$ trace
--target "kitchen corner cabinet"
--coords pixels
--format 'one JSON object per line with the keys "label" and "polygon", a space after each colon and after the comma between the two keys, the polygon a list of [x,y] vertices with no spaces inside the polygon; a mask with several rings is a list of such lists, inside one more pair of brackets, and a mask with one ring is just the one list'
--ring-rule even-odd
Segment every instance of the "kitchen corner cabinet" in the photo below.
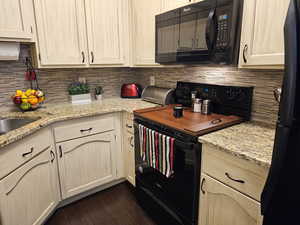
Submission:
{"label": "kitchen corner cabinet", "polygon": [[33,4],[32,0],[0,0],[0,41],[9,41],[28,42],[33,42],[34,23],[33,8]]}
{"label": "kitchen corner cabinet", "polygon": [[107,183],[116,179],[116,158],[115,137],[114,132],[110,131],[102,133],[84,137],[72,140],[57,144],[59,170],[63,200],[67,198]]}
{"label": "kitchen corner cabinet", "polygon": [[37,225],[42,224],[45,219],[49,216],[58,204],[59,198],[59,193],[57,171],[57,165],[54,151],[52,147],[50,147],[10,174],[0,181],[0,191],[1,225],[16,225],[20,224],[25,225]]}
{"label": "kitchen corner cabinet", "polygon": [[200,197],[199,225],[220,225],[218,224],[227,225],[262,225],[262,217],[260,214],[260,204],[254,200],[240,193],[218,181],[202,173],[202,179]]}
{"label": "kitchen corner cabinet", "polygon": [[124,113],[123,126],[123,149],[125,161],[125,171],[126,175],[125,175],[128,182],[130,182],[134,187],[135,185],[135,158],[134,139],[134,135],[133,118],[133,114],[131,113]]}
{"label": "kitchen corner cabinet", "polygon": [[243,22],[241,38],[239,68],[282,68],[284,64],[284,25],[290,0],[252,0],[250,1],[244,1],[244,5]]}

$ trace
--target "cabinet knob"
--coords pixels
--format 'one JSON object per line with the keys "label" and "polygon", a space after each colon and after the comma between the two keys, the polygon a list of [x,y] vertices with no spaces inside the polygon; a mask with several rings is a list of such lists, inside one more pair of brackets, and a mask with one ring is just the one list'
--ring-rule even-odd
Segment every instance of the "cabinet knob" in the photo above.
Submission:
{"label": "cabinet knob", "polygon": [[51,163],[53,163],[55,159],[55,155],[53,151],[51,149],[50,153],[52,158],[51,159]]}
{"label": "cabinet knob", "polygon": [[91,51],[91,63],[94,63],[94,53],[95,52]]}
{"label": "cabinet knob", "polygon": [[61,159],[63,155],[62,151],[62,148],[63,147],[59,146],[59,156]]}
{"label": "cabinet knob", "polygon": [[229,173],[226,172],[225,174],[227,178],[235,182],[244,184],[246,182],[244,181],[239,179],[235,179],[230,176]]}
{"label": "cabinet knob", "polygon": [[206,193],[204,189],[203,190],[204,184],[206,180],[204,177],[201,182],[201,190],[202,194],[205,194]]}
{"label": "cabinet knob", "polygon": [[248,46],[247,43],[244,47],[243,52],[243,57],[244,63],[247,63],[248,61],[246,55],[246,54],[248,50]]}
{"label": "cabinet knob", "polygon": [[34,150],[34,147],[31,147],[30,151],[22,154],[22,157],[26,157],[28,155],[32,154]]}
{"label": "cabinet knob", "polygon": [[130,143],[131,147],[134,147],[133,141],[134,139],[133,135],[130,139]]}
{"label": "cabinet knob", "polygon": [[85,54],[82,50],[82,54],[81,52],[82,56],[82,63],[85,63]]}

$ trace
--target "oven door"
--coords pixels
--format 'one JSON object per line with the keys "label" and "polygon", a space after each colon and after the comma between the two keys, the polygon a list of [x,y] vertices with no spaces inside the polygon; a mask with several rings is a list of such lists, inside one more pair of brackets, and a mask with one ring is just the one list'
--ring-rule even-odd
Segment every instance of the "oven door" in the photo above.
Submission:
{"label": "oven door", "polygon": [[176,139],[174,145],[174,173],[168,178],[156,170],[150,167],[146,162],[141,159],[140,152],[140,147],[138,125],[139,124],[135,123],[135,146],[136,170],[137,188],[141,188],[150,193],[166,205],[171,210],[179,216],[181,220],[186,221],[184,224],[193,224],[197,221],[199,197],[199,187],[201,156],[201,147],[200,143],[186,142]]}

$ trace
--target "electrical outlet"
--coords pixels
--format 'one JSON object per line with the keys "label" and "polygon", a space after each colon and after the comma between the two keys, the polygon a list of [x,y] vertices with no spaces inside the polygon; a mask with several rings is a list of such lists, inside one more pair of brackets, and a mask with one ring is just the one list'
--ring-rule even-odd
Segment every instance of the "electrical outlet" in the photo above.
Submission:
{"label": "electrical outlet", "polygon": [[150,85],[153,86],[155,85],[155,76],[150,76]]}
{"label": "electrical outlet", "polygon": [[80,83],[84,83],[85,85],[86,81],[86,77],[79,77],[78,80]]}

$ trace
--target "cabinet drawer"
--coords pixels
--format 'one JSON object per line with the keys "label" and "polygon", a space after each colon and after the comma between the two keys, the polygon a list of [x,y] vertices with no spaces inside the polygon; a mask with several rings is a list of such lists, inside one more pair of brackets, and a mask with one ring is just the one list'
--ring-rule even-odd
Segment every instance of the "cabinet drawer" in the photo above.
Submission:
{"label": "cabinet drawer", "polygon": [[202,160],[202,171],[210,176],[247,195],[259,201],[260,201],[260,196],[267,178],[268,170],[255,164],[220,151],[208,145],[203,145]]}
{"label": "cabinet drawer", "polygon": [[132,134],[134,133],[133,118],[133,114],[131,113],[125,113],[124,120],[124,124],[126,131]]}
{"label": "cabinet drawer", "polygon": [[60,142],[68,140],[87,136],[91,135],[108,131],[114,130],[115,126],[114,125],[114,119],[113,115],[103,115],[105,116],[97,117],[85,118],[83,119],[71,120],[61,123],[55,126],[54,130],[56,141],[56,142]]}
{"label": "cabinet drawer", "polygon": [[0,150],[0,179],[2,178],[20,166],[24,163],[28,161],[41,152],[52,146],[53,140],[51,133],[49,129],[44,129],[36,132],[36,133],[17,142],[7,146]]}

